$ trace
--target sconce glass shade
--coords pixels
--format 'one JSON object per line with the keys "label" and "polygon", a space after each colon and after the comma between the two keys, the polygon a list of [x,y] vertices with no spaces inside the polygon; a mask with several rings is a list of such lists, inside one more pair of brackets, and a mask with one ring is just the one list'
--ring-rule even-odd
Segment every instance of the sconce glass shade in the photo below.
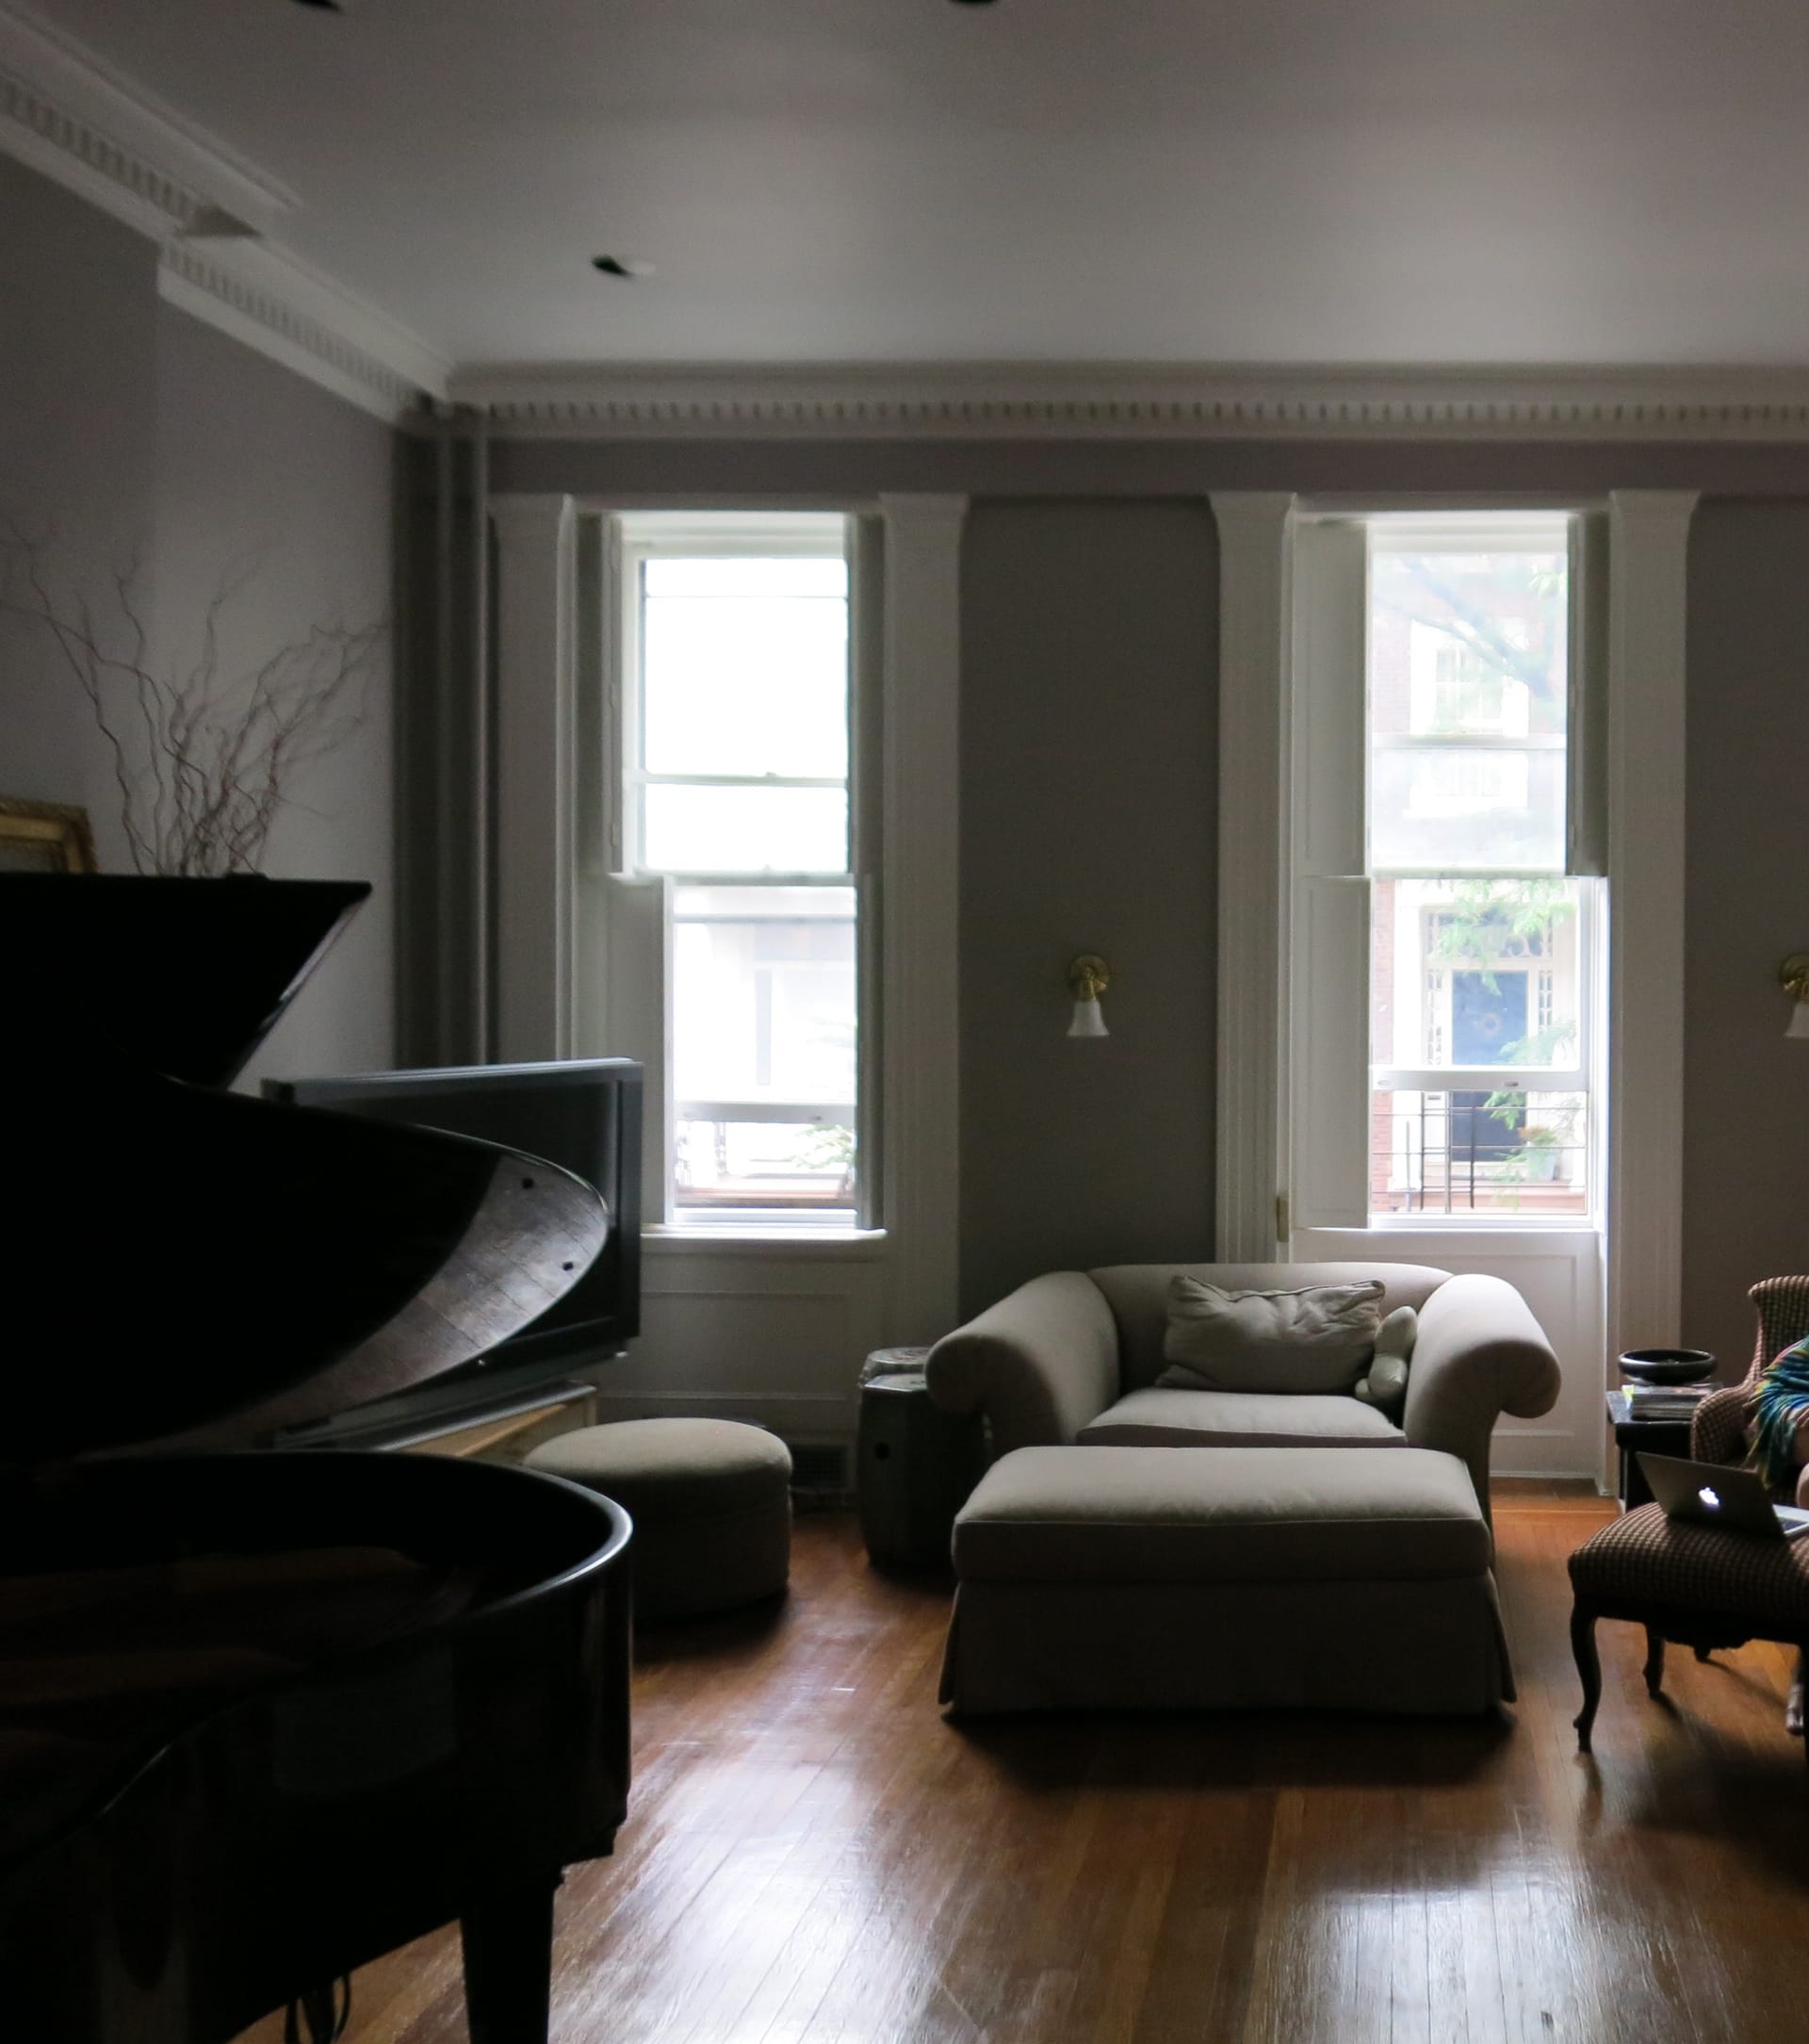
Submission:
{"label": "sconce glass shade", "polygon": [[1067,1035],[1070,1038],[1106,1038],[1109,1033],[1103,1018],[1100,1001],[1096,997],[1076,1000],[1073,1006],[1072,1017]]}
{"label": "sconce glass shade", "polygon": [[1785,1033],[1786,1039],[1802,1040],[1809,1039],[1809,1001],[1799,1000],[1792,1004],[1791,1014]]}

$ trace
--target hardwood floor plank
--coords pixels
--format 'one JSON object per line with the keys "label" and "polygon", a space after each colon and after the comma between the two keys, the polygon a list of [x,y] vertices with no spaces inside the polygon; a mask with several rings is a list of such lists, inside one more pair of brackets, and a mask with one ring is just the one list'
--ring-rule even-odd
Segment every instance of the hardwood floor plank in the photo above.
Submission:
{"label": "hardwood floor plank", "polygon": [[[573,1871],[557,1907],[554,2034],[560,2044],[1718,2044],[1798,2034],[1809,1998],[1809,1770],[1781,1724],[1791,1657],[1762,1643],[1703,1664],[1673,1648],[1660,1703],[1645,1694],[1638,1628],[1601,1626],[1604,1693],[1593,1757],[1576,1753],[1567,1554],[1615,1509],[1584,1487],[1524,1479],[1497,1487],[1498,1582],[1521,1696],[1499,1721],[1365,1719],[1310,1713],[1060,1717],[946,1724],[935,1701],[950,1585],[871,1571],[845,1514],[799,1520],[792,1594],[781,1610],[649,1634],[635,1676],[636,1784],[616,1856]],[[456,1934],[448,1930],[360,1972],[350,2044],[464,2044]],[[248,2034],[246,2044],[277,2044],[273,2018]]]}

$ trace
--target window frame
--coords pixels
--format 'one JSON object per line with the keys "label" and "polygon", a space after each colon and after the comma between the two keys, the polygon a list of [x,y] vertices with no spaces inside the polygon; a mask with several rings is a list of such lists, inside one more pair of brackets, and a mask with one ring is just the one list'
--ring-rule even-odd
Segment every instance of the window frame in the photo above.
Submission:
{"label": "window frame", "polygon": [[[871,906],[858,871],[861,735],[867,688],[857,619],[859,563],[856,515],[844,510],[802,507],[640,511],[615,506],[603,513],[608,533],[605,654],[609,728],[604,735],[606,829],[611,870],[625,879],[666,883],[668,931],[679,923],[670,894],[676,888],[852,890],[856,1023],[855,1094],[846,1120],[829,1121],[823,1102],[754,1102],[739,1120],[776,1120],[781,1108],[796,1108],[798,1123],[853,1128],[856,1159],[855,1205],[818,1210],[752,1204],[700,1211],[678,1204],[676,1131],[685,1105],[724,1105],[724,1102],[680,1102],[669,1054],[661,1080],[670,1139],[660,1218],[673,1233],[707,1240],[741,1235],[844,1235],[874,1232],[877,1201],[869,1160],[877,1153],[871,1135],[876,1109],[867,1041],[876,1025],[877,994],[866,930]],[[651,559],[739,557],[765,559],[840,559],[847,568],[846,776],[837,779],[819,777],[656,775],[643,764],[644,564]],[[846,790],[846,862],[838,872],[717,871],[648,865],[643,860],[644,788],[670,786],[831,787]],[[668,1046],[675,1009],[670,976],[664,989]]]}
{"label": "window frame", "polygon": [[[1578,713],[1589,652],[1580,627],[1587,603],[1602,593],[1583,590],[1582,528],[1591,507],[1574,502],[1509,509],[1456,502],[1402,512],[1347,502],[1294,504],[1288,806],[1293,813],[1283,981],[1293,1011],[1285,1035],[1280,1240],[1293,1229],[1440,1233],[1597,1232],[1603,1225],[1606,1196],[1604,988],[1606,915],[1601,884],[1575,857],[1579,791],[1594,785],[1577,753],[1598,735]],[[1451,531],[1461,520],[1467,551],[1551,550],[1556,521],[1565,520],[1569,576],[1566,736],[1554,742],[1570,748],[1563,854],[1556,866],[1454,868],[1371,863],[1370,599],[1377,534],[1392,551],[1453,551]],[[1378,880],[1567,878],[1577,900],[1578,1038],[1573,1057],[1553,1066],[1385,1065],[1371,1063],[1370,1004],[1330,1001],[1326,987],[1345,982],[1358,956],[1367,989],[1373,955],[1372,887]],[[1588,1205],[1581,1212],[1500,1209],[1394,1212],[1375,1205],[1370,1117],[1377,1092],[1455,1092],[1580,1093],[1587,1103]],[[1540,734],[1443,733],[1414,736],[1401,749],[1527,752]],[[1352,568],[1312,551],[1309,531],[1361,539],[1361,601],[1351,584]],[[1362,1129],[1361,1192],[1354,1156],[1336,1161]]]}

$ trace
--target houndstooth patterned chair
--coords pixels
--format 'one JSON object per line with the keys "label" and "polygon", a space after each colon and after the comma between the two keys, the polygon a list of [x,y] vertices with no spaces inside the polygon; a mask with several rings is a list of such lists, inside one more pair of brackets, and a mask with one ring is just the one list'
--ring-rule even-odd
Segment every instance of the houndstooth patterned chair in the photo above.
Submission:
{"label": "houndstooth patterned chair", "polygon": [[1809,1276],[1785,1276],[1762,1280],[1748,1291],[1759,1317],[1753,1360],[1742,1383],[1719,1390],[1703,1399],[1692,1418],[1690,1449],[1693,1460],[1734,1465],[1745,1461],[1749,1449],[1746,1405],[1759,1374],[1780,1352],[1809,1336]]}
{"label": "houndstooth patterned chair", "polygon": [[[1660,1693],[1667,1641],[1691,1645],[1701,1660],[1716,1648],[1738,1646],[1756,1637],[1783,1642],[1809,1653],[1809,1540],[1771,1543],[1670,1521],[1654,1503],[1627,1513],[1598,1531],[1569,1559],[1573,1595],[1572,1643],[1585,1699],[1575,1723],[1580,1750],[1588,1753],[1602,1687],[1593,1627],[1602,1616],[1632,1621],[1645,1627],[1648,1650],[1643,1673],[1649,1695]],[[1771,1358],[1809,1334],[1809,1276],[1763,1280],[1749,1291],[1760,1320],[1753,1362],[1742,1382],[1709,1395],[1692,1418],[1692,1459],[1724,1464],[1742,1464],[1749,1453],[1746,1409],[1754,1382]]]}

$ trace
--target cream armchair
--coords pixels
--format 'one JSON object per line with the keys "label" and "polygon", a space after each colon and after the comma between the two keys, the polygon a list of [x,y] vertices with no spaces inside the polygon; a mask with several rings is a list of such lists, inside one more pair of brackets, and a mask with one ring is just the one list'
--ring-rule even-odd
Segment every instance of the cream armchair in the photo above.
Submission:
{"label": "cream armchair", "polygon": [[[1445,1450],[1466,1463],[1486,1514],[1491,1434],[1501,1413],[1530,1419],[1552,1409],[1561,1380],[1553,1348],[1519,1293],[1499,1279],[1404,1264],[1353,1263],[1129,1265],[1040,1275],[937,1342],[928,1360],[928,1386],[935,1402],[953,1413],[986,1414],[997,1456],[1022,1447],[1061,1445],[1333,1447],[1402,1445]],[[1159,1389],[1168,1280],[1180,1273],[1231,1289],[1281,1289],[1377,1279],[1384,1284],[1383,1313],[1410,1304],[1420,1316],[1401,1424],[1350,1395],[1257,1394]]]}

